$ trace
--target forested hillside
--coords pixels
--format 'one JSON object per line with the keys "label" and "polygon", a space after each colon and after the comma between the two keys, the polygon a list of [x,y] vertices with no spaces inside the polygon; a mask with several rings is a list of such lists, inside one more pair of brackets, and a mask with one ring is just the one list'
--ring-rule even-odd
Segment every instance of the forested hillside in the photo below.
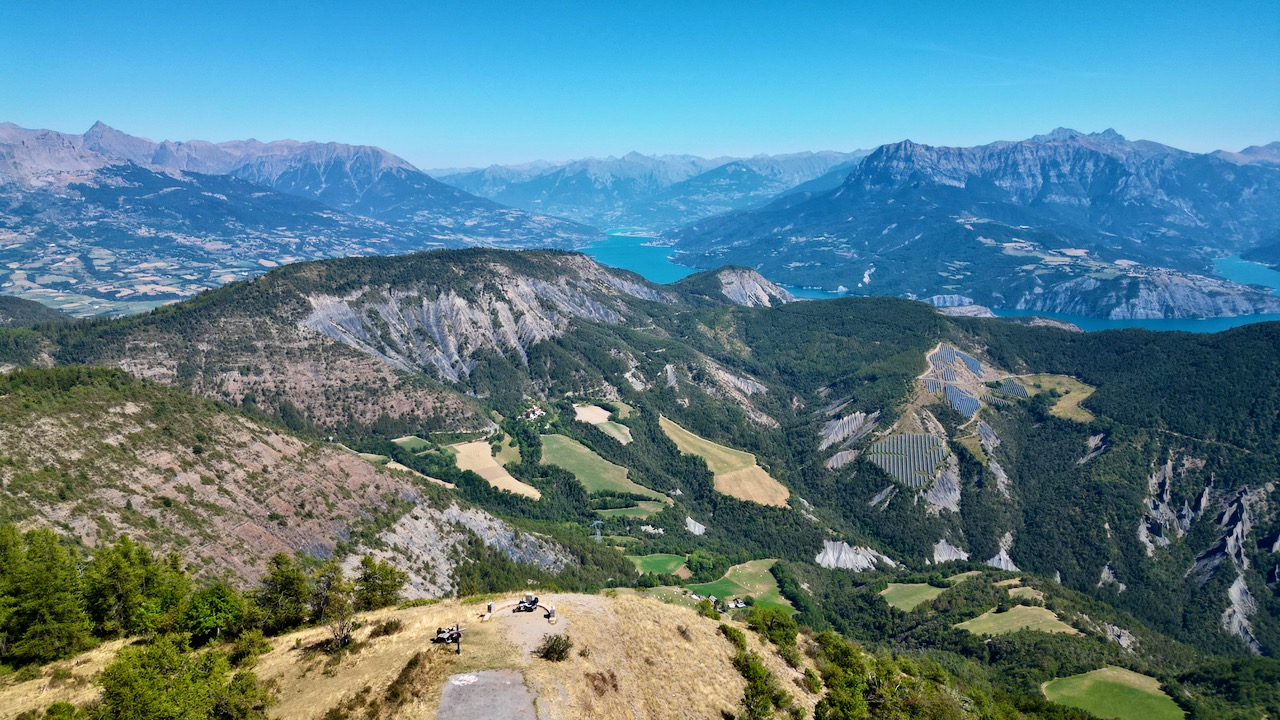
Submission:
{"label": "forested hillside", "polygon": [[[705,275],[664,287],[568,253],[469,251],[299,264],[138,317],[9,331],[10,364],[110,365],[119,369],[24,370],[7,375],[0,399],[6,429],[21,441],[4,452],[7,513],[15,519],[58,527],[86,545],[127,532],[182,554],[197,572],[226,567],[248,583],[273,551],[316,559],[369,554],[407,573],[407,592],[426,597],[538,586],[582,589],[631,584],[676,604],[714,595],[709,612],[745,597],[879,648],[914,653],[1029,703],[1042,683],[1116,666],[1159,680],[1184,709],[1202,713],[1241,702],[1222,695],[1223,664],[1280,650],[1280,522],[1273,499],[1280,470],[1280,327],[1262,323],[1211,336],[1137,331],[1085,333],[940,314],[923,303],[881,298],[796,302],[747,270]],[[248,521],[258,544],[221,559],[199,553],[210,531]],[[903,610],[900,594],[927,601]]]}

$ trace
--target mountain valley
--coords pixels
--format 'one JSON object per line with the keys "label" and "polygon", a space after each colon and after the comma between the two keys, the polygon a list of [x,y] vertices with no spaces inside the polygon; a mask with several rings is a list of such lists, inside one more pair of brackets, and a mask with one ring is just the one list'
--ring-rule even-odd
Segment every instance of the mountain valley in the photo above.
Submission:
{"label": "mountain valley", "polygon": [[[0,332],[2,481],[6,517],[24,527],[54,527],[84,551],[125,534],[180,557],[197,579],[219,577],[251,590],[276,551],[311,563],[371,556],[405,573],[404,598],[456,597],[537,587],[593,592],[612,586],[687,605],[691,594],[744,593],[793,614],[802,626],[939,662],[1035,715],[1039,683],[1116,664],[1156,677],[1184,709],[1219,707],[1191,678],[1218,659],[1271,655],[1280,642],[1276,478],[1280,473],[1280,373],[1276,324],[1264,322],[1213,335],[1124,331],[1082,333],[991,319],[946,316],[924,303],[886,297],[803,302],[748,268],[725,268],[661,286],[571,252],[470,249],[295,263],[132,318],[54,322],[40,316]],[[1073,632],[998,634],[998,653],[964,624],[993,609],[977,627],[996,628],[1047,612]],[[912,610],[897,609],[880,591],[911,584],[941,591]],[[478,443],[494,460],[464,471],[461,452]],[[997,595],[1027,608],[1002,618]],[[534,489],[530,496],[508,492],[509,481]],[[763,477],[783,494],[765,499]],[[1028,592],[1005,591],[1016,578]]]}

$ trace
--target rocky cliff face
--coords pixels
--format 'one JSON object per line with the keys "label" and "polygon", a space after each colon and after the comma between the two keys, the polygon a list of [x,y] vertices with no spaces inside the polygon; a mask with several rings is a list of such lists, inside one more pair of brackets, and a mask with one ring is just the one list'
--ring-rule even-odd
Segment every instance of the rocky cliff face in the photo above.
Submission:
{"label": "rocky cliff face", "polygon": [[785,289],[769,281],[755,271],[741,268],[728,268],[718,272],[717,276],[720,281],[722,294],[731,302],[736,305],[751,307],[770,307],[796,301],[795,297]]}
{"label": "rocky cliff face", "polygon": [[342,297],[315,295],[307,297],[312,311],[301,321],[301,325],[379,359],[401,370],[430,369],[446,380],[455,382],[466,378],[477,363],[477,356],[487,351],[511,357],[527,365],[527,349],[532,345],[564,334],[573,320],[587,320],[617,325],[630,317],[626,305],[616,301],[616,295],[658,302],[675,302],[675,297],[612,272],[582,256],[566,255],[559,262],[563,274],[552,281],[520,274],[497,262],[484,268],[475,288],[461,293],[455,290],[442,291],[430,279],[392,289],[362,287]]}
{"label": "rocky cliff face", "polygon": [[1047,288],[1038,287],[1019,298],[1014,305],[1017,309],[1042,311],[1076,315],[1108,317],[1114,319],[1145,319],[1221,317],[1280,312],[1280,298],[1224,280],[1173,272],[1156,272],[1143,276],[1104,281],[1088,276],[1059,283]]}
{"label": "rocky cliff face", "polygon": [[1027,140],[964,148],[933,147],[906,141],[880,147],[855,166],[840,186],[827,191],[787,195],[766,206],[709,218],[668,234],[689,264],[706,267],[732,262],[756,268],[784,283],[852,292],[938,299],[948,305],[961,296],[982,305],[1123,317],[1201,317],[1273,311],[1275,299],[1251,289],[1205,277],[1213,257],[1247,250],[1272,238],[1280,217],[1280,167],[1261,163],[1241,164],[1145,141],[1131,142],[1111,131],[1089,135],[1062,129]]}
{"label": "rocky cliff face", "polygon": [[443,508],[419,506],[409,511],[388,529],[381,532],[372,547],[361,546],[346,562],[348,571],[353,571],[365,553],[389,562],[408,572],[409,578],[403,594],[406,600],[451,597],[457,590],[453,572],[460,559],[465,557],[468,544],[474,539],[517,563],[555,572],[577,562],[564,548],[539,536],[518,532],[505,522],[475,508],[464,509],[454,502]]}

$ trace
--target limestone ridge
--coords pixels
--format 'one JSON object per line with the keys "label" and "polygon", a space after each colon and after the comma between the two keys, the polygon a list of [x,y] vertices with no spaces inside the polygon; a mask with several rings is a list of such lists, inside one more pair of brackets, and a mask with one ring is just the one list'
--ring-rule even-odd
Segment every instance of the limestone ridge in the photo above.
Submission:
{"label": "limestone ridge", "polygon": [[[833,288],[861,275],[849,292],[913,297],[962,296],[979,305],[1119,317],[1194,317],[1276,311],[1276,298],[1206,275],[1212,258],[1245,251],[1271,239],[1280,217],[1280,166],[1257,162],[1240,164],[1221,157],[1191,153],[1149,141],[1129,141],[1113,131],[1090,134],[1060,129],[1020,142],[998,142],[976,147],[935,147],[907,141],[881,146],[853,167],[839,186],[820,192],[783,195],[770,204],[699,221],[667,234],[688,264],[707,267],[726,262],[752,266],[787,284]],[[945,266],[937,268],[919,258],[937,256]]]}

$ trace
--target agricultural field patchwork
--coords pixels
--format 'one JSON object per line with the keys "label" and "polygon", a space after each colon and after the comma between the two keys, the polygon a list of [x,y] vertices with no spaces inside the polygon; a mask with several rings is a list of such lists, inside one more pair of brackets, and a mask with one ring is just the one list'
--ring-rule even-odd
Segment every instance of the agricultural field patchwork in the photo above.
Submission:
{"label": "agricultural field patchwork", "polygon": [[[770,570],[776,560],[772,559],[750,561],[731,567],[722,578],[713,582],[685,586],[687,590],[702,597],[713,596],[721,598],[752,596],[758,605],[782,608],[789,611],[793,610],[791,603],[781,595],[777,583]],[[684,604],[694,604],[693,600],[686,600]],[[681,594],[676,590],[675,595]]]}
{"label": "agricultural field patchwork", "polygon": [[782,507],[787,505],[789,490],[758,465],[754,455],[715,443],[693,433],[664,417],[659,417],[660,425],[665,434],[675,443],[681,453],[702,457],[714,477],[714,485],[717,492],[746,501],[772,506]]}
{"label": "agricultural field patchwork", "polygon": [[522,495],[537,500],[542,496],[539,490],[511,476],[494,456],[492,447],[488,441],[478,440],[449,446],[456,456],[456,461],[459,469],[472,471],[479,475],[495,488]]}
{"label": "agricultural field patchwork", "polygon": [[1062,395],[1049,411],[1055,416],[1084,423],[1092,422],[1095,418],[1091,412],[1080,405],[1097,389],[1074,378],[1062,375],[1040,374],[1023,377],[1023,382],[1031,386],[1027,390],[1032,395],[1056,390]]}
{"label": "agricultural field patchwork", "polygon": [[996,613],[994,609],[966,622],[957,624],[956,628],[965,630],[978,635],[998,635],[1016,632],[1024,629],[1047,633],[1080,634],[1078,630],[1061,621],[1056,614],[1046,608],[1017,605],[1002,613]]}
{"label": "agricultural field patchwork", "polygon": [[1041,689],[1050,701],[1089,712],[1099,717],[1121,720],[1181,720],[1186,716],[1179,706],[1161,689],[1160,682],[1154,678],[1116,667],[1106,667],[1087,673],[1045,682]]}
{"label": "agricultural field patchwork", "polygon": [[920,434],[903,434],[890,437],[871,445],[867,458],[900,482],[912,488],[920,488],[931,482],[938,467],[946,459],[946,450],[942,441],[932,435]]}
{"label": "agricultural field patchwork", "polygon": [[[622,444],[628,444],[633,440],[630,428],[612,420],[612,413],[604,408],[593,404],[579,404],[574,406],[575,420],[593,425]],[[619,419],[626,417],[619,407]],[[628,416],[631,408],[626,406]]]}

